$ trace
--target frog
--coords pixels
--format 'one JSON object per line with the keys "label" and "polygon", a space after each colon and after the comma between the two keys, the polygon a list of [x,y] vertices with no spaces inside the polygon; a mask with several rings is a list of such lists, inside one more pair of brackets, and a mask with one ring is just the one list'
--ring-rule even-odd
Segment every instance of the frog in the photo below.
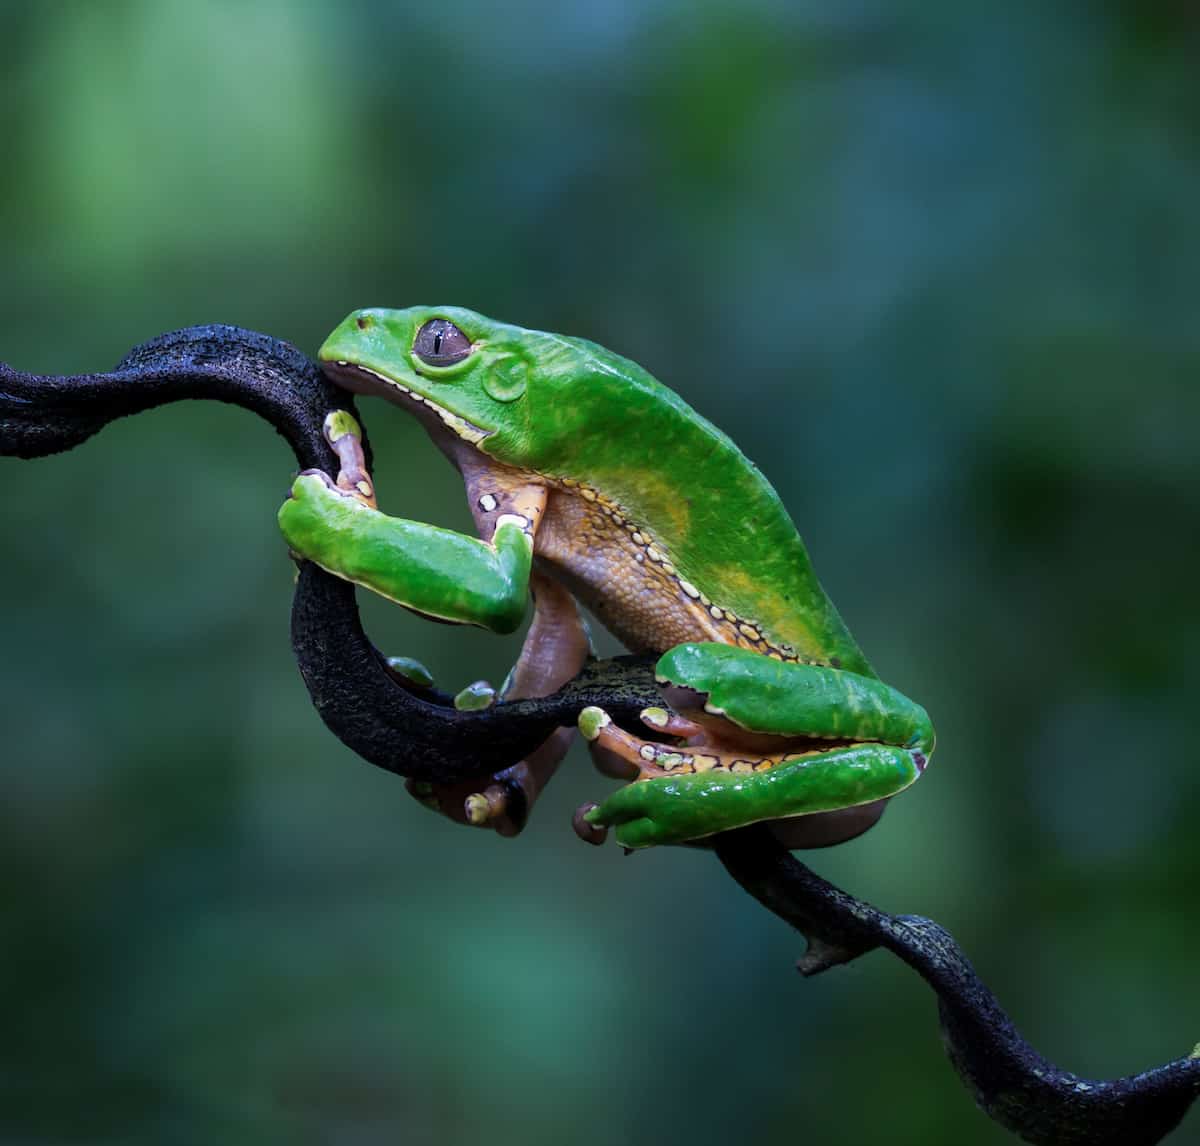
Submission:
{"label": "frog", "polygon": [[[584,609],[632,653],[652,658],[662,704],[643,709],[638,728],[623,728],[600,706],[582,709],[576,723],[600,771],[627,782],[606,798],[577,809],[574,828],[587,842],[602,843],[610,831],[627,851],[671,844],[703,846],[722,832],[766,822],[788,846],[820,846],[850,839],[875,824],[888,801],[923,775],[935,745],[933,726],[924,708],[878,677],[817,578],[805,544],[773,485],[732,439],[637,363],[584,338],[526,329],[456,306],[355,309],[323,342],[317,360],[333,382],[353,394],[381,396],[412,414],[462,477],[477,536],[381,512],[357,421],[346,411],[331,412],[325,428],[341,469],[299,473],[277,517],[291,553],[428,619],[509,634],[521,627],[531,598],[534,612],[517,662],[499,691],[478,682],[459,695],[465,707],[550,694],[576,675],[593,654]],[[511,795],[531,805],[564,757],[577,729],[561,727],[529,757],[487,782],[442,786],[409,783],[416,798],[460,822],[514,834]],[[429,685],[422,667],[398,657],[393,664],[415,689]]]}

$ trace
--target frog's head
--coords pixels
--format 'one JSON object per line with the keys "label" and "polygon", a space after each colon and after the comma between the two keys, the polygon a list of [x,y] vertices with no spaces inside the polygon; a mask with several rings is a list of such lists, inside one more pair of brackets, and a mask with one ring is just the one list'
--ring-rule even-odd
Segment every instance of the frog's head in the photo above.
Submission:
{"label": "frog's head", "polygon": [[452,432],[476,446],[494,435],[509,436],[524,422],[523,406],[537,354],[535,333],[500,323],[460,307],[417,307],[400,310],[375,308],[353,311],[327,339],[317,354],[324,369],[338,384],[356,391],[380,394],[404,406],[414,402],[437,415]]}
{"label": "frog's head", "polygon": [[[588,342],[501,323],[460,307],[415,307],[401,310],[372,308],[352,312],[331,334],[317,353],[324,370],[339,385],[357,392],[380,394],[411,410],[439,432],[443,426],[472,445],[509,464],[541,469],[554,466],[566,443],[577,442],[582,429],[598,430],[596,410],[602,398],[588,382],[600,373],[612,378],[616,361],[637,372],[641,369]],[[609,400],[610,412],[618,407]]]}

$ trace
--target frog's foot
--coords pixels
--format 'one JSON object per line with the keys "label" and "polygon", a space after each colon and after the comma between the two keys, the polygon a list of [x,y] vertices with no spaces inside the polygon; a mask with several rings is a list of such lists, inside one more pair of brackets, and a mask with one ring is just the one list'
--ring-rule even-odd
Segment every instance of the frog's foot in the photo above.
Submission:
{"label": "frog's foot", "polygon": [[399,656],[386,657],[385,663],[389,671],[395,676],[399,678],[406,687],[422,691],[428,691],[434,689],[434,678],[424,664],[414,658]]}
{"label": "frog's foot", "polygon": [[[634,780],[664,773],[665,769],[655,766],[648,754],[652,748],[667,750],[666,745],[641,740],[615,725],[604,710],[594,706],[583,709],[578,718],[578,727],[588,744],[594,765],[602,774],[618,779]],[[685,741],[703,739],[704,731],[700,725],[659,707],[643,709],[639,715],[642,722],[652,733]]]}
{"label": "frog's foot", "polygon": [[[327,413],[322,426],[324,436],[339,459],[339,468],[336,478],[332,478],[321,469],[302,470],[298,477],[314,476],[321,479],[330,490],[377,511],[375,488],[368,471],[363,448],[361,427],[353,416],[343,409]],[[297,496],[295,486],[288,493],[289,499]]]}
{"label": "frog's foot", "polygon": [[405,788],[418,802],[460,824],[494,830],[501,836],[512,837],[520,833],[538,796],[566,753],[574,736],[573,729],[562,728],[557,730],[522,761],[493,775],[451,784],[435,784],[431,782],[408,780]]}
{"label": "frog's foot", "polygon": [[657,707],[647,708],[640,713],[640,720],[653,732],[681,741],[678,745],[640,739],[616,725],[605,711],[597,707],[587,707],[580,714],[577,725],[588,743],[598,769],[608,775],[629,780],[645,780],[659,777],[724,770],[732,772],[763,770],[783,760],[783,755],[750,757],[744,749],[739,750],[722,745],[701,724]]}
{"label": "frog's foot", "polygon": [[495,703],[497,695],[496,690],[485,680],[478,680],[468,685],[455,695],[453,701],[455,709],[461,711],[479,711],[490,707]]}
{"label": "frog's foot", "polygon": [[638,716],[651,732],[676,739],[681,745],[644,740],[617,726],[603,709],[591,706],[581,711],[577,724],[588,745],[596,768],[605,775],[634,782],[600,806],[590,803],[579,806],[573,818],[573,828],[583,841],[599,845],[606,840],[609,826],[617,826],[617,841],[629,849],[676,841],[664,825],[655,825],[637,797],[616,797],[643,788],[645,784],[674,776],[732,770],[736,763],[739,772],[750,770],[752,764],[741,754],[716,750],[707,740],[705,727],[660,707],[645,708]]}
{"label": "frog's foot", "polygon": [[608,828],[597,824],[593,824],[588,817],[599,807],[595,802],[585,802],[576,809],[572,819],[572,825],[575,832],[584,842],[598,846],[603,844],[607,840]]}
{"label": "frog's foot", "polygon": [[323,424],[323,434],[338,457],[340,468],[334,485],[340,490],[373,509],[377,507],[374,485],[368,472],[362,442],[362,431],[357,421],[346,411],[339,410],[328,413]]}
{"label": "frog's foot", "polygon": [[712,730],[681,718],[643,714],[643,723],[657,731],[687,738],[684,744],[669,744],[643,740],[616,726],[603,710],[591,707],[580,714],[579,727],[595,753],[602,753],[608,771],[616,771],[615,762],[632,781],[600,805],[577,812],[576,831],[590,842],[598,842],[604,829],[614,826],[618,843],[628,848],[688,842],[752,823],[840,811],[886,799],[911,784],[924,768],[925,757],[917,750],[875,742],[809,741],[796,737],[765,750],[761,740],[750,749],[744,742],[712,736]]}
{"label": "frog's foot", "polygon": [[[485,681],[469,685],[454,698],[458,710],[486,708],[496,702],[550,695],[578,673],[591,653],[589,637],[574,599],[564,587],[535,570],[529,578],[536,609],[521,654],[498,695]],[[501,771],[456,784],[439,785],[411,780],[407,788],[419,801],[456,822],[470,826],[491,828],[502,836],[515,836],[523,827],[534,804],[566,754],[575,735],[574,728],[559,728],[521,761]]]}

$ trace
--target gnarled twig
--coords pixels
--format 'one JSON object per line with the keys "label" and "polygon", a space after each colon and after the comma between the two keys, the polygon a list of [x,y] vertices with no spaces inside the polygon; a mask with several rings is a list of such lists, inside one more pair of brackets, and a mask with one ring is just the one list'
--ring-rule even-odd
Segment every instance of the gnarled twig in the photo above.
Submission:
{"label": "gnarled twig", "polygon": [[810,943],[798,969],[810,976],[877,948],[887,949],[915,970],[937,994],[942,1031],[953,1065],[980,1105],[992,1118],[1027,1141],[1048,1146],[1151,1146],[1175,1128],[1200,1093],[1200,1057],[1186,1057],[1137,1075],[1109,1081],[1086,1080],[1049,1063],[1022,1038],[990,990],[981,981],[951,934],[938,923],[918,916],[893,916],[849,895],[819,877],[788,853],[760,825],[719,836],[715,850],[727,870],[748,893],[803,933]]}
{"label": "gnarled twig", "polygon": [[[1027,1141],[1048,1146],[1152,1146],[1176,1126],[1200,1093],[1200,1057],[1183,1058],[1135,1076],[1109,1081],[1087,1081],[1051,1065],[1024,1041],[947,930],[927,918],[889,915],[827,883],[790,855],[761,825],[715,837],[715,852],[744,890],[807,936],[808,948],[798,967],[808,976],[884,947],[915,970],[937,993],[941,1024],[952,1063],[984,1111]],[[293,608],[293,643],[304,678],[320,716],[337,736],[370,762],[412,778],[448,781],[501,770],[590,703],[603,707],[618,720],[630,720],[657,697],[647,665],[632,658],[594,663],[554,696],[500,705],[479,712],[458,712],[434,691],[418,694],[402,685],[363,633],[352,587],[305,563],[301,568]],[[353,407],[350,396],[332,388],[309,361],[287,343],[233,327],[207,325],[167,334],[133,350],[112,373],[69,377],[25,375],[0,364],[0,455],[36,457],[72,448],[116,418],[179,399],[210,398],[246,406],[266,419],[289,441],[300,465],[334,471],[337,463],[321,432],[328,410]]]}

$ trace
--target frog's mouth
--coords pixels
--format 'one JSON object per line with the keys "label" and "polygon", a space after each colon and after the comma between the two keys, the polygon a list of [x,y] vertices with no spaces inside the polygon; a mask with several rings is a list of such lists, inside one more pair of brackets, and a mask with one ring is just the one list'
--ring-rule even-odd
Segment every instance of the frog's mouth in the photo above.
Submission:
{"label": "frog's mouth", "polygon": [[338,360],[320,362],[321,369],[335,384],[351,392],[385,397],[394,403],[411,409],[412,413],[429,426],[435,418],[455,435],[477,447],[490,433],[395,379],[358,364]]}

